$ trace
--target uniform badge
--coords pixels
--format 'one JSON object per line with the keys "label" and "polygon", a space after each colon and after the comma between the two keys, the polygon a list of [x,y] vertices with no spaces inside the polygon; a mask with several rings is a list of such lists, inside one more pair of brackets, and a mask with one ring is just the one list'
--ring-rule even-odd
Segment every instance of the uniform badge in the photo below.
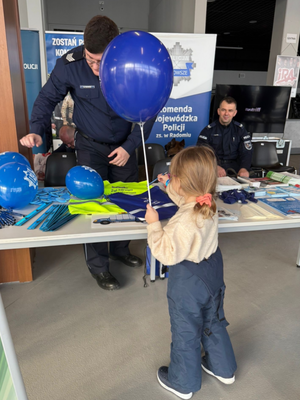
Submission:
{"label": "uniform badge", "polygon": [[251,139],[250,135],[247,135],[243,137],[243,140],[246,141],[246,139],[250,140]]}
{"label": "uniform badge", "polygon": [[244,144],[246,149],[248,150],[252,150],[252,145],[251,141],[245,141]]}
{"label": "uniform badge", "polygon": [[66,60],[70,62],[75,61],[75,58],[73,58],[73,53],[70,53],[66,55]]}

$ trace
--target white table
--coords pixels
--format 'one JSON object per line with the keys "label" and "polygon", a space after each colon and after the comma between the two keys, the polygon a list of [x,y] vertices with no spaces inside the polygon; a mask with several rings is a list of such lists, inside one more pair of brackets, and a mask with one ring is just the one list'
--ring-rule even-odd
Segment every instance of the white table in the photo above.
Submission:
{"label": "white table", "polygon": [[[91,228],[91,216],[80,215],[69,223],[54,232],[44,232],[38,229],[31,230],[27,230],[28,226],[42,214],[39,214],[21,227],[11,226],[0,230],[0,250],[43,247],[63,245],[116,241],[126,239],[130,240],[147,239],[147,229],[146,224],[133,222],[114,223],[107,225],[100,225],[95,228]],[[219,221],[219,233],[234,232],[296,228],[300,228],[300,219],[286,218],[279,220],[271,220],[253,221],[245,220],[240,216],[238,221]],[[228,205],[218,200],[219,205],[230,210],[239,210],[242,205],[238,204]],[[153,261],[151,264],[150,278],[151,282],[155,280],[155,269]],[[299,247],[296,264],[300,267],[300,245]],[[258,203],[262,207],[277,214],[277,212],[272,210],[267,206],[262,203]]]}

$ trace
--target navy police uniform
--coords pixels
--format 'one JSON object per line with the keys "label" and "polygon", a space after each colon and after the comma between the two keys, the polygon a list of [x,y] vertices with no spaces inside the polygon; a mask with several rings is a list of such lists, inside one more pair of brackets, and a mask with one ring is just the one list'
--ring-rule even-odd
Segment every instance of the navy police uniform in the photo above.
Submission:
{"label": "navy police uniform", "polygon": [[[106,101],[101,90],[98,77],[92,71],[83,56],[84,47],[80,46],[71,50],[58,60],[47,82],[40,92],[34,104],[31,116],[30,127],[30,132],[42,135],[45,128],[57,103],[64,99],[69,91],[74,101],[73,121],[77,128],[75,135],[75,147],[78,165],[86,165],[96,170],[101,176],[103,180],[108,180],[112,183],[118,181],[133,182],[138,180],[138,168],[135,153],[135,149],[141,145],[141,133],[138,123],[132,130],[132,123],[123,119],[113,111]],[[107,271],[109,263],[107,243],[85,244],[85,253],[87,264],[92,274],[97,274]],[[130,157],[124,168],[110,164],[107,156],[120,145],[129,153]],[[129,254],[129,241],[110,243],[110,254],[122,256]],[[144,123],[144,132],[145,140],[149,137],[155,118]]]}
{"label": "navy police uniform", "polygon": [[168,287],[167,292],[172,334],[171,353],[171,359],[168,371],[168,379],[174,389],[182,393],[198,391],[201,387],[201,361],[201,342],[205,353],[205,366],[216,375],[225,378],[232,378],[237,367],[232,345],[226,328],[228,324],[225,318],[223,305],[225,286],[223,278],[223,263],[221,251],[218,247],[216,252],[199,263],[194,263],[186,260],[169,268]]}
{"label": "navy police uniform", "polygon": [[227,170],[231,168],[237,172],[242,168],[249,170],[251,166],[252,154],[252,149],[251,136],[246,130],[243,125],[233,120],[231,122],[228,126],[224,126],[217,120],[203,129],[200,134],[197,141],[197,145],[208,145],[213,148],[217,158],[218,165]]}

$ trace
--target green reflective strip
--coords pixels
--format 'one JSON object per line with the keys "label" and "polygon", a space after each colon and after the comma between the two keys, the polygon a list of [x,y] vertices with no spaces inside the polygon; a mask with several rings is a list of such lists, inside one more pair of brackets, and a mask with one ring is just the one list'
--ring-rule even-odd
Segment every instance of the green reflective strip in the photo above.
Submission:
{"label": "green reflective strip", "polygon": [[98,198],[98,200],[74,201],[75,200],[70,201],[68,208],[70,213],[73,214],[110,214],[112,213],[117,214],[126,213],[126,211],[118,206],[112,203],[109,203],[105,201],[102,202],[105,204],[101,204],[101,203]]}
{"label": "green reflective strip", "polygon": [[[147,181],[137,182],[121,182],[109,183],[108,181],[104,181],[104,195],[109,196],[110,194],[117,193],[121,193],[129,195],[138,195],[143,193],[147,191]],[[152,188],[151,184],[149,188]]]}

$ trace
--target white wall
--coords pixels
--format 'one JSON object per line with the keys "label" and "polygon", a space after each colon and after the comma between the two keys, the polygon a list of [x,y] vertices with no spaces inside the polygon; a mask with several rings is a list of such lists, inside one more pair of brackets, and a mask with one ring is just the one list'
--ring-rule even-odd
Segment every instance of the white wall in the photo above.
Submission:
{"label": "white wall", "polygon": [[149,31],[152,32],[190,33],[194,33],[194,24],[195,4],[195,0],[150,0],[150,4],[149,23]]}
{"label": "white wall", "polygon": [[[104,0],[104,6],[100,1],[90,0],[78,1],[80,0],[45,0],[45,9],[47,21],[47,30],[62,29],[75,30],[84,30],[86,24],[94,15],[105,15],[112,19],[118,26],[122,32],[135,29],[148,31],[149,0]],[[104,10],[100,10],[103,6]]]}
{"label": "white wall", "polygon": [[21,29],[24,28],[28,28],[28,17],[27,8],[27,4],[26,0],[18,0],[18,4],[19,14],[20,25]]}
{"label": "white wall", "polygon": [[267,72],[261,71],[235,71],[219,70],[215,70],[213,77],[213,88],[215,88],[217,84],[227,84],[248,85],[266,85]]}
{"label": "white wall", "polygon": [[44,0],[18,0],[19,16],[21,29],[31,29],[39,31],[40,55],[41,69],[41,74],[42,86],[46,83],[47,76],[46,59],[45,47],[44,36],[45,27],[44,14]]}

